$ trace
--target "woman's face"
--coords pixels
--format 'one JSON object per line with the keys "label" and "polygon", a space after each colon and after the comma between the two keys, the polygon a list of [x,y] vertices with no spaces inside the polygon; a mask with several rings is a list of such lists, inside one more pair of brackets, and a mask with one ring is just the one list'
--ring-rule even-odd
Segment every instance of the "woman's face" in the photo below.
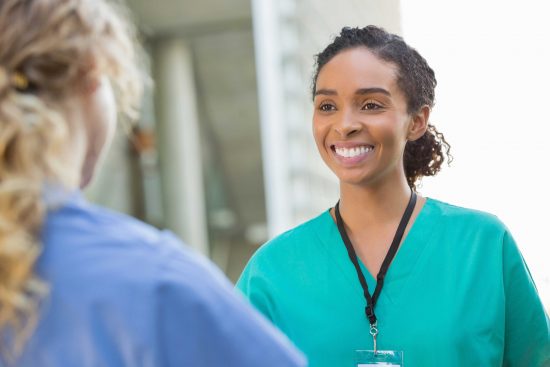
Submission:
{"label": "woman's face", "polygon": [[391,177],[404,177],[403,158],[404,148],[414,120],[407,111],[407,104],[404,94],[396,84],[397,66],[380,59],[363,46],[342,51],[323,66],[318,75],[314,101],[313,130],[316,143],[322,158],[342,183],[357,185],[370,185],[380,183]]}

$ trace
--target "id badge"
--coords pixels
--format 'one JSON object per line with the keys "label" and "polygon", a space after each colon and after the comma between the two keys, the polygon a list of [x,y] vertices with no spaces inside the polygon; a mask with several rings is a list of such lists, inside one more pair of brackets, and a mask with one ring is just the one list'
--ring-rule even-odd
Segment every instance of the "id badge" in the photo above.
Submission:
{"label": "id badge", "polygon": [[382,366],[391,367],[403,367],[403,351],[378,350],[376,353],[372,350],[356,350],[355,355],[355,363],[356,367],[378,367]]}

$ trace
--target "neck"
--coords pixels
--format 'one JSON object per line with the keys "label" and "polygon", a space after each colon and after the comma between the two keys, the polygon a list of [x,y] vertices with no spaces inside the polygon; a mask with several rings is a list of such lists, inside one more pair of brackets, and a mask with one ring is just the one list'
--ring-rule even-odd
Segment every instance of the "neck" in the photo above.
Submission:
{"label": "neck", "polygon": [[359,231],[363,229],[386,225],[400,220],[410,198],[411,191],[404,177],[401,179],[384,183],[364,186],[341,183],[340,188],[340,212],[348,228],[353,232]]}

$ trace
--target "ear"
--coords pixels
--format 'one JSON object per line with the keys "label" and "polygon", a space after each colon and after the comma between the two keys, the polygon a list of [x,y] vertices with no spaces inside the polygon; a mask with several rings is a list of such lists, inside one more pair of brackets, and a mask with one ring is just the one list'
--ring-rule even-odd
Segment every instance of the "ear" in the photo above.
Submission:
{"label": "ear", "polygon": [[415,113],[411,115],[411,119],[407,136],[407,140],[412,141],[417,140],[423,136],[427,130],[429,118],[431,110],[428,105],[424,105]]}

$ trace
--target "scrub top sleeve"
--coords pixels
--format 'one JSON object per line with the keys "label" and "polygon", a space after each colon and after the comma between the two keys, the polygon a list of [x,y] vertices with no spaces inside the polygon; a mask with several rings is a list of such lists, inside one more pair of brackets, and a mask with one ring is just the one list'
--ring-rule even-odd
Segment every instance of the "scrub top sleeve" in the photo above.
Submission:
{"label": "scrub top sleeve", "polygon": [[205,259],[187,251],[186,253],[175,253],[166,258],[161,267],[161,278],[157,287],[157,301],[155,318],[158,320],[157,343],[162,366],[215,366],[256,367],[260,366],[273,367],[294,367],[306,365],[305,359],[300,352],[295,349],[287,338],[270,324],[258,313],[235,291],[225,276]]}
{"label": "scrub top sleeve", "polygon": [[270,288],[265,285],[269,281],[267,277],[261,276],[262,272],[258,271],[257,270],[258,265],[253,257],[247,265],[237,282],[235,287],[245,296],[252,305],[270,321],[274,323],[274,314],[272,308],[272,302],[270,302],[270,293],[266,290]]}
{"label": "scrub top sleeve", "polygon": [[515,242],[510,233],[506,231],[503,237],[503,277],[505,293],[505,340],[504,361],[503,366],[525,366],[533,367],[550,366],[550,323],[543,306],[528,268]]}

